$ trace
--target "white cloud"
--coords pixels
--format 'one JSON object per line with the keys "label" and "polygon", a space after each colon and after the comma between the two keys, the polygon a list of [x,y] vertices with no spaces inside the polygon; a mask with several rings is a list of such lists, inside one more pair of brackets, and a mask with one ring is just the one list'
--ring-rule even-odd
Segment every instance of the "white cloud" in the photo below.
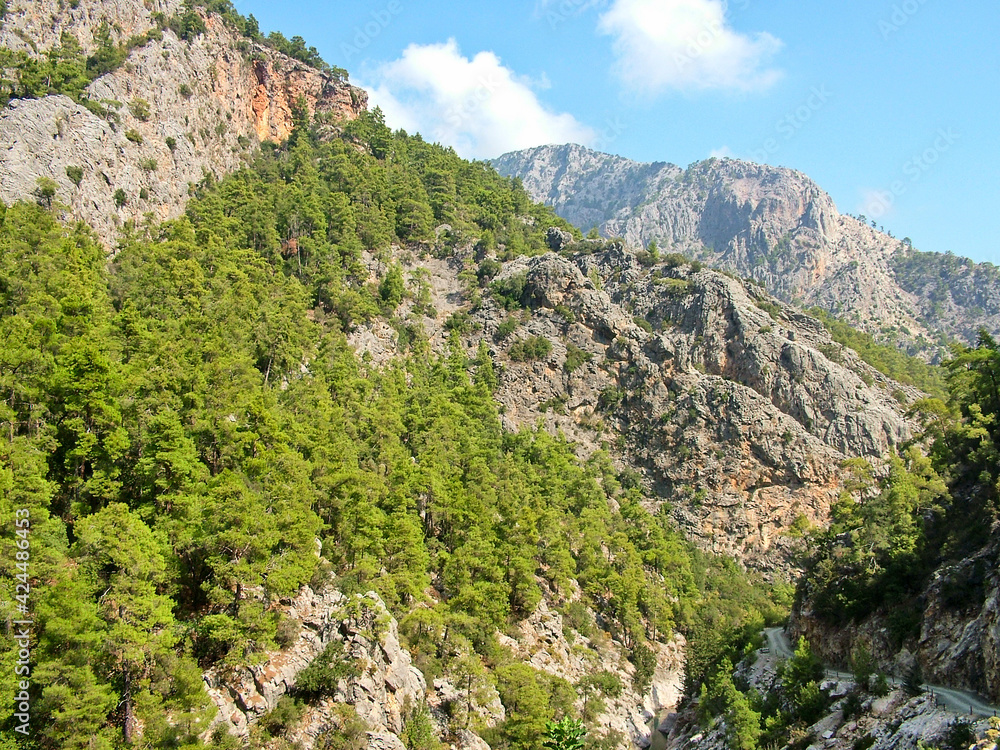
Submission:
{"label": "white cloud", "polygon": [[508,151],[551,143],[574,142],[588,144],[597,136],[592,129],[581,124],[571,114],[554,112],[542,105],[533,89],[546,86],[546,78],[534,82],[514,74],[493,52],[480,52],[470,59],[462,55],[455,40],[451,39],[445,44],[411,45],[405,49],[401,58],[381,66],[373,75],[374,85],[368,86],[371,106],[381,106],[390,127],[421,133],[426,139],[452,146],[462,157],[475,158],[494,157]]}
{"label": "white cloud", "polygon": [[728,145],[724,145],[721,147],[710,151],[710,158],[737,158],[736,154],[732,150]]}
{"label": "white cloud", "polygon": [[779,39],[767,33],[747,35],[736,32],[726,24],[726,4],[721,0],[615,0],[611,8],[599,18],[599,31],[613,37],[613,47],[617,57],[616,71],[626,84],[642,93],[653,94],[668,90],[724,89],[750,91],[766,89],[780,78],[781,70],[768,67],[769,59],[784,46]]}

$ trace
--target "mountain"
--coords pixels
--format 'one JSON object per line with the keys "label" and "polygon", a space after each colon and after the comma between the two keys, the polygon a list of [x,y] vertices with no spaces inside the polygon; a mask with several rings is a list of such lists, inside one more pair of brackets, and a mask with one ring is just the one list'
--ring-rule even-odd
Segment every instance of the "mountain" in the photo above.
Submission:
{"label": "mountain", "polygon": [[[804,715],[778,705],[790,693],[783,677],[759,699],[736,690],[731,667],[793,607],[791,581],[855,486],[857,466],[888,479],[937,404],[923,396],[941,388],[940,374],[828,318],[818,319],[768,294],[763,285],[682,255],[587,238],[512,180],[422,138],[392,131],[349,80],[297,37],[265,36],[225,0],[180,3],[170,0],[10,0],[0,28],[0,341],[0,510],[10,542],[0,557],[0,608],[9,622],[31,613],[30,720],[8,699],[0,713],[0,731],[30,731],[30,745],[47,748],[174,747],[463,749],[540,748],[546,735],[587,729],[593,747],[624,749],[649,746],[664,712],[693,744],[702,727],[729,743],[731,726],[770,732],[763,745],[796,740]],[[0,692],[13,697],[19,641],[0,638]],[[786,221],[805,211],[820,226],[834,215],[817,192],[808,212],[787,193]],[[737,235],[722,208],[698,224],[707,236]],[[975,442],[984,428],[971,407],[948,425]],[[794,695],[830,707],[816,680],[805,679]],[[981,452],[967,475],[990,477],[995,455]],[[979,557],[955,575],[978,592]],[[888,736],[900,714],[880,719],[865,720]],[[929,261],[914,254],[911,278],[925,278]],[[938,741],[938,724],[906,735]],[[676,168],[652,165],[643,180]],[[970,634],[966,652],[989,639]]]}
{"label": "mountain", "polygon": [[[160,0],[151,3],[41,0],[7,1],[0,41],[7,51],[44,64],[52,59],[57,74],[72,70],[82,85],[71,85],[48,73],[51,84],[39,88],[50,96],[14,97],[0,113],[0,200],[9,202],[37,193],[39,179],[54,181],[53,198],[97,230],[110,246],[125,224],[179,217],[194,185],[236,170],[262,142],[282,142],[291,134],[299,102],[309,111],[352,120],[366,107],[367,95],[334,72],[320,70],[244,34],[218,16],[192,16],[182,0]],[[14,59],[7,59],[7,78],[16,94],[27,88],[26,65],[12,71]]]}
{"label": "mountain", "polygon": [[712,159],[690,165],[687,169],[661,162],[641,163],[571,145],[539,147],[506,154],[492,161],[501,174],[519,177],[530,194],[585,231],[596,226],[605,237],[619,236],[636,247],[656,241],[661,251],[680,252],[714,266],[763,283],[777,297],[801,307],[817,306],[877,337],[933,359],[943,354],[946,341],[953,338],[973,344],[981,327],[995,333],[1000,329],[1000,273],[994,266],[952,256],[917,252],[908,239],[900,241],[866,223],[865,218],[840,214],[829,195],[801,172],[731,159]]}

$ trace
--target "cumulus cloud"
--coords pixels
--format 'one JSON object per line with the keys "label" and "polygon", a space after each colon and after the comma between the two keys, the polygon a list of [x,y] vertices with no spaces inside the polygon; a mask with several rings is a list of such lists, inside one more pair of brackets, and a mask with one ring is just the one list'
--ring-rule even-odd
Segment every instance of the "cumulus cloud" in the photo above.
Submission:
{"label": "cumulus cloud", "polygon": [[610,9],[600,17],[599,31],[613,37],[613,47],[617,57],[616,72],[628,86],[643,93],[654,94],[669,90],[686,91],[712,89],[751,91],[767,89],[781,77],[781,71],[768,66],[769,60],[782,48],[782,41],[767,33],[748,35],[735,32],[726,22],[726,3],[722,0],[615,0]]}
{"label": "cumulus cloud", "polygon": [[536,82],[515,74],[491,51],[480,52],[470,59],[462,55],[455,40],[451,38],[447,43],[426,45],[413,44],[405,49],[401,58],[377,68],[368,89],[372,106],[381,106],[389,126],[421,133],[425,139],[451,146],[465,158],[494,157],[508,151],[551,143],[575,142],[589,144],[597,137],[592,129],[580,123],[571,114],[554,112],[540,102],[534,90],[547,87],[546,79]]}

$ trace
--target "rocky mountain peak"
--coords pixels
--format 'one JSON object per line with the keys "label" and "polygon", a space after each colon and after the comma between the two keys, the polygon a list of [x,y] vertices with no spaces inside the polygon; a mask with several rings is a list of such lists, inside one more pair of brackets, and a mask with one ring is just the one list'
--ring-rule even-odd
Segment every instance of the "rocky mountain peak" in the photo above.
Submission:
{"label": "rocky mountain peak", "polygon": [[[678,252],[762,283],[780,299],[806,307],[816,305],[848,321],[854,326],[931,358],[943,355],[942,334],[974,342],[979,327],[1000,331],[1000,278],[988,263],[954,269],[945,256],[915,253],[911,247],[855,217],[840,213],[831,197],[808,177],[794,170],[731,159],[708,159],[683,168],[664,163],[641,163],[574,145],[542,147],[503,155],[493,162],[500,173],[520,177],[532,196],[553,206],[559,214],[585,231],[596,225],[605,237],[622,237],[630,245],[643,247],[654,241],[664,250]],[[974,300],[967,294],[974,277],[985,291]],[[942,288],[942,275],[953,281]]]}
{"label": "rocky mountain peak", "polygon": [[[8,146],[0,154],[0,200],[9,203],[33,194],[40,177],[53,180],[57,186],[55,200],[68,206],[73,215],[89,223],[110,246],[126,221],[140,222],[149,214],[161,221],[181,214],[192,186],[210,174],[220,176],[239,168],[252,150],[264,141],[282,142],[292,133],[296,103],[304,102],[309,113],[328,113],[339,119],[355,119],[366,107],[367,95],[330,72],[318,70],[262,44],[245,39],[219,16],[204,16],[205,31],[183,40],[170,27],[130,51],[121,65],[93,81],[86,90],[89,108],[65,96],[13,100],[0,114],[0,141]],[[75,35],[85,52],[93,51],[95,28],[107,22],[116,39],[130,38],[157,28],[157,14],[170,15],[182,4],[165,0],[155,3],[116,0],[113,4],[83,0],[78,4],[16,0],[9,4],[0,40],[15,47],[31,39],[33,53],[58,44],[63,32]]]}

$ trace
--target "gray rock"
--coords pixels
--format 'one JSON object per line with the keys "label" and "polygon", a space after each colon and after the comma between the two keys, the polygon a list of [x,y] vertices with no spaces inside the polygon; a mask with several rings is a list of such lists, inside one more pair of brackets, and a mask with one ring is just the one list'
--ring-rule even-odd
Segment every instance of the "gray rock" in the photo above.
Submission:
{"label": "gray rock", "polygon": [[[553,253],[507,262],[497,278],[526,277],[525,295],[535,312],[500,348],[500,399],[506,425],[515,430],[543,419],[548,428],[562,431],[584,446],[597,446],[592,425],[622,434],[625,461],[641,470],[655,496],[671,499],[675,518],[693,540],[707,549],[736,556],[747,564],[765,569],[786,565],[792,544],[783,531],[802,515],[811,523],[822,523],[838,491],[839,466],[845,457],[863,456],[875,461],[910,438],[912,430],[893,394],[897,389],[913,400],[920,393],[891,381],[832,340],[821,323],[765,295],[758,287],[712,271],[693,272],[689,266],[645,268],[624,246],[567,258]],[[513,340],[537,335],[551,340],[553,350],[544,362],[507,362],[502,353]],[[477,313],[487,334],[495,331],[504,317],[489,301]],[[570,374],[563,367],[572,345],[592,358]],[[540,412],[540,404],[559,403],[561,411]]]}
{"label": "gray rock", "polygon": [[[396,621],[389,614],[380,598],[373,592],[348,598],[336,590],[319,593],[306,586],[287,607],[287,614],[303,624],[297,642],[285,650],[269,653],[263,663],[252,668],[242,668],[226,673],[214,668],[205,674],[206,688],[219,709],[215,724],[222,723],[231,734],[247,736],[250,726],[275,707],[281,697],[294,687],[297,676],[333,641],[342,641],[345,654],[358,663],[357,676],[344,680],[335,698],[303,722],[302,734],[314,737],[329,717],[329,709],[335,703],[347,703],[381,737],[402,732],[404,707],[416,705],[424,699],[426,685],[422,674],[412,666],[409,653],[399,645]],[[369,635],[374,633],[380,634],[375,641]]]}
{"label": "gray rock", "polygon": [[716,267],[755,279],[785,301],[820,306],[850,320],[877,337],[885,326],[893,327],[900,340],[923,350],[927,357],[948,353],[933,341],[940,332],[974,342],[980,325],[995,333],[1000,331],[1000,287],[994,270],[968,261],[948,266],[949,289],[941,290],[941,274],[903,268],[898,261],[906,250],[899,241],[853,217],[839,213],[830,196],[800,172],[730,159],[710,159],[683,169],[670,163],[640,163],[574,145],[544,146],[506,154],[492,161],[503,175],[520,177],[531,196],[552,206],[559,215],[585,230],[597,225],[605,237],[622,236],[630,246],[641,247],[655,240],[663,251],[682,252]]}
{"label": "gray rock", "polygon": [[[219,177],[242,166],[249,152],[265,140],[282,141],[292,132],[291,105],[301,97],[312,110],[354,118],[366,105],[365,93],[260,44],[242,51],[244,42],[217,17],[207,18],[207,32],[186,43],[167,29],[161,39],[134,49],[121,67],[89,84],[88,98],[107,107],[111,114],[105,120],[61,95],[38,100],[15,100],[0,112],[0,201],[33,200],[39,177],[57,182],[56,200],[68,207],[69,213],[93,226],[108,247],[113,247],[122,226],[130,220],[140,224],[148,213],[159,221],[181,215],[192,187],[210,173]],[[92,51],[94,30],[101,19],[112,19],[125,37],[144,32],[153,26],[152,12],[174,13],[181,5],[180,0],[110,0],[82,0],[75,8],[58,0],[10,0],[0,37],[0,44],[16,47],[20,32],[38,41],[40,51],[56,44],[62,31],[74,32],[86,51]],[[144,98],[154,116],[144,120],[134,116],[128,104]],[[65,173],[68,166],[84,170],[79,187]],[[114,194],[120,190],[126,202],[119,206]],[[190,96],[181,94],[181,85],[189,88]]]}

